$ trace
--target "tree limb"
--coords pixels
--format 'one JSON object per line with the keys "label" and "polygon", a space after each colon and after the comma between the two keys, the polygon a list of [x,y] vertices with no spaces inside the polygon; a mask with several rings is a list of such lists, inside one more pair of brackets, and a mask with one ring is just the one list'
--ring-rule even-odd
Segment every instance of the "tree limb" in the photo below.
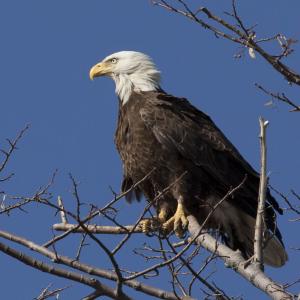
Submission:
{"label": "tree limb", "polygon": [[266,173],[266,128],[269,122],[260,117],[259,121],[260,127],[260,133],[261,157],[261,167],[260,176],[259,195],[256,222],[255,226],[254,243],[254,256],[253,261],[255,265],[262,270],[264,265],[263,256],[264,234],[265,230],[265,205],[266,199],[267,183],[268,179]]}
{"label": "tree limb", "polygon": [[129,300],[132,299],[124,294],[118,296],[115,291],[111,288],[103,284],[99,281],[95,279],[88,277],[78,273],[63,269],[54,267],[39,260],[33,258],[0,242],[0,251],[10,256],[31,267],[39,270],[56,276],[65,278],[91,287],[97,290],[101,295],[105,295],[113,299],[120,300]]}
{"label": "tree limb", "polygon": [[[284,290],[282,286],[274,281],[270,278],[262,271],[258,267],[253,264],[251,264],[246,267],[245,266],[246,261],[242,256],[239,251],[234,251],[218,241],[207,233],[203,233],[196,238],[196,242],[202,246],[206,249],[211,252],[215,251],[218,256],[224,261],[225,265],[233,270],[238,273],[248,281],[256,287],[264,292],[268,295],[275,300],[281,300],[283,299],[290,300],[294,299],[292,295]],[[188,216],[189,222],[188,229],[192,237],[193,236],[197,236],[201,230],[201,226],[193,215]]]}
{"label": "tree limb", "polygon": [[[46,248],[24,238],[8,232],[0,230],[0,235],[1,237],[26,247],[49,258],[55,263],[59,264],[63,264],[67,266],[78,270],[85,273],[103,278],[114,281],[117,281],[118,279],[117,275],[113,272],[92,266],[75,260],[66,256],[60,255]],[[148,295],[162,299],[173,300],[179,300],[173,293],[157,288],[147,285],[136,280],[127,280],[122,283],[136,290]]]}
{"label": "tree limb", "polygon": [[[201,7],[194,12],[189,7],[185,1],[181,0],[173,1],[182,5],[184,9],[179,9],[174,5],[169,3],[172,1],[160,0],[152,0],[152,4],[159,6],[170,11],[181,15],[197,23],[202,27],[211,31],[218,37],[222,37],[235,43],[237,43],[254,50],[271,65],[274,69],[285,77],[289,82],[300,85],[300,74],[294,71],[289,67],[281,62],[280,59],[289,55],[292,51],[288,51],[291,43],[287,43],[283,50],[283,53],[276,55],[272,55],[262,48],[258,43],[262,41],[261,39],[256,41],[254,32],[249,31],[243,26],[241,26],[241,18],[238,16],[235,1],[233,1],[233,14],[231,14],[235,19],[242,29],[241,31],[236,25],[233,25],[211,12],[207,7]],[[218,28],[205,21],[197,15],[202,12],[210,19],[217,23],[221,28]],[[265,41],[272,39],[264,39]],[[226,32],[227,30],[230,34]]]}

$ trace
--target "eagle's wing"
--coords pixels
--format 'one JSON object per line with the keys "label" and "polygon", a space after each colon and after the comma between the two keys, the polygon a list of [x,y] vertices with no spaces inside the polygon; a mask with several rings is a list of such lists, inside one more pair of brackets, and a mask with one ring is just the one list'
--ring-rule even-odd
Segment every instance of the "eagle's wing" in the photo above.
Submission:
{"label": "eagle's wing", "polygon": [[[214,178],[227,185],[231,186],[236,183],[236,177],[240,177],[238,179],[239,183],[247,173],[257,177],[258,175],[252,168],[243,158],[232,144],[216,126],[208,116],[191,105],[187,100],[170,96],[169,95],[159,94],[156,99],[150,98],[140,111],[140,115],[146,127],[152,131],[158,141],[163,145],[178,151],[185,158],[193,161],[193,163],[207,170]],[[233,167],[239,167],[238,174],[232,172]]]}
{"label": "eagle's wing", "polygon": [[[238,204],[252,215],[256,215],[258,185],[259,181],[259,177],[257,173],[246,161],[232,144],[217,127],[208,116],[194,107],[185,99],[175,97],[161,93],[156,95],[150,94],[144,106],[140,110],[140,115],[146,127],[151,130],[156,138],[163,146],[171,148],[178,152],[186,159],[190,160],[196,165],[202,168],[212,176],[226,191],[230,188],[239,185],[247,174],[247,180],[243,187],[244,193],[248,194],[247,199],[251,199],[251,203],[244,201]],[[270,203],[276,210],[280,210],[275,199],[268,192],[268,199]]]}

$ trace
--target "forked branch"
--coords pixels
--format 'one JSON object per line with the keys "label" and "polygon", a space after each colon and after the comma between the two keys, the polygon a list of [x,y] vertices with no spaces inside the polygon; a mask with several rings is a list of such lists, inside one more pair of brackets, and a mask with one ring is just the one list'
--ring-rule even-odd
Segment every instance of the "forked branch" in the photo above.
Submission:
{"label": "forked branch", "polygon": [[[242,19],[238,14],[235,0],[232,1],[232,13],[227,14],[235,19],[236,24],[233,24],[216,15],[206,7],[200,7],[194,11],[188,6],[187,1],[181,0],[152,0],[152,4],[163,8],[169,11],[183,16],[198,24],[205,29],[209,30],[214,33],[217,37],[221,37],[243,46],[251,50],[251,56],[254,56],[254,52],[258,53],[263,58],[278,72],[284,76],[289,82],[300,85],[300,74],[294,71],[282,62],[282,58],[286,57],[293,52],[291,45],[297,41],[285,38],[282,34],[278,34],[271,38],[267,38],[257,39],[252,27],[246,28]],[[280,49],[280,53],[275,55],[270,53],[261,46],[261,42],[268,42],[270,41],[276,41],[279,45]],[[209,19],[207,20],[198,16],[202,14]],[[216,26],[211,24],[216,24]]]}

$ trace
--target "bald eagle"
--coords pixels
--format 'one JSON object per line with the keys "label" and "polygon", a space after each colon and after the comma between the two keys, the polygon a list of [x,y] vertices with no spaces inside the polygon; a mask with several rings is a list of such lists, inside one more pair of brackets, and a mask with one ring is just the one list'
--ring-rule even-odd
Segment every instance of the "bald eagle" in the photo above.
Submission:
{"label": "bald eagle", "polygon": [[[114,80],[119,101],[119,113],[115,139],[116,146],[123,162],[123,176],[122,191],[126,191],[134,184],[149,174],[150,175],[135,188],[134,193],[127,194],[127,200],[139,199],[141,194],[150,202],[169,186],[167,192],[162,194],[154,204],[158,214],[154,219],[146,220],[143,224],[144,231],[149,230],[151,223],[155,221],[160,224],[160,228],[166,232],[174,231],[181,238],[188,223],[187,217],[190,213],[202,224],[214,205],[219,202],[230,189],[240,184],[246,175],[246,180],[239,190],[216,209],[206,224],[207,229],[217,232],[222,236],[224,242],[234,250],[239,249],[245,258],[253,256],[253,247],[255,220],[258,202],[259,175],[250,165],[207,115],[193,106],[184,98],[177,98],[165,92],[160,85],[160,73],[151,59],[143,53],[132,51],[122,51],[108,56],[90,69],[90,78],[108,76]],[[282,215],[281,208],[268,190],[265,210],[266,222],[265,236],[267,240],[264,250],[264,259],[266,264],[276,267],[283,266],[287,259],[281,235],[276,223],[276,211]]]}

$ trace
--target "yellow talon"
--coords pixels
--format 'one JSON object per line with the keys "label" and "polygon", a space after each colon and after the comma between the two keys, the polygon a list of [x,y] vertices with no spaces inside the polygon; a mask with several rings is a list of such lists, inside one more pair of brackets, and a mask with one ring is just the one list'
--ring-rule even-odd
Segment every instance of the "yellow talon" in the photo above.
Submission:
{"label": "yellow talon", "polygon": [[149,233],[158,230],[161,226],[163,233],[167,234],[174,230],[175,234],[180,238],[182,238],[186,229],[188,225],[187,213],[183,203],[182,197],[179,197],[178,202],[177,208],[175,213],[172,217],[167,220],[168,210],[164,208],[161,208],[157,217],[146,219],[141,220],[139,225],[143,233]]}
{"label": "yellow talon", "polygon": [[141,220],[139,224],[140,228],[141,228],[143,233],[149,233],[158,230],[161,224],[162,224],[166,221],[167,217],[167,213],[168,213],[166,209],[162,208],[159,213],[157,217],[150,218]]}
{"label": "yellow talon", "polygon": [[188,225],[187,213],[182,201],[181,197],[178,201],[178,205],[175,214],[168,220],[162,225],[163,231],[167,232],[168,233],[174,230],[176,235],[177,236],[181,238],[182,238],[186,229]]}
{"label": "yellow talon", "polygon": [[152,227],[152,219],[144,219],[140,221],[139,226],[141,229],[143,233],[148,233],[152,231],[151,229]]}

